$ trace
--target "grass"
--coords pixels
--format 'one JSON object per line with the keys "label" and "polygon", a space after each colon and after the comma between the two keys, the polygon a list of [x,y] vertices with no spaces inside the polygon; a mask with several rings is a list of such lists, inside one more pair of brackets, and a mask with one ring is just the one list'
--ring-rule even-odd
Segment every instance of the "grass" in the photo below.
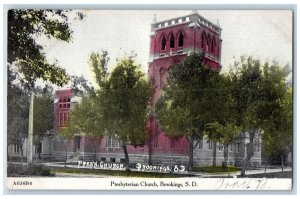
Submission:
{"label": "grass", "polygon": [[145,172],[129,171],[111,170],[89,169],[85,169],[79,168],[81,169],[69,168],[51,168],[51,173],[55,174],[56,173],[62,173],[81,174],[89,174],[98,175],[117,176],[134,177],[138,177],[145,178],[143,177],[152,178],[173,178],[186,177],[190,177],[193,175],[189,175],[170,173],[163,173]]}
{"label": "grass", "polygon": [[218,166],[212,167],[214,166],[205,166],[203,167],[194,167],[193,171],[197,172],[214,173],[218,174],[227,173],[231,173],[236,172],[241,170],[241,169],[236,167],[230,166],[226,167]]}
{"label": "grass", "polygon": [[[246,177],[255,178],[264,178],[262,177],[271,178],[293,178],[293,174],[292,171],[284,171],[282,172],[266,173],[256,174],[252,174],[246,175]],[[240,177],[239,175],[238,177]]]}

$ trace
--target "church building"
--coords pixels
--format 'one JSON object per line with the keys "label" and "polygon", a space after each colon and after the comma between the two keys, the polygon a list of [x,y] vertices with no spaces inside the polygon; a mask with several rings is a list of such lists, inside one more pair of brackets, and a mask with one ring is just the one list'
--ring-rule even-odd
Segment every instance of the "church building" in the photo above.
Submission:
{"label": "church building", "polygon": [[[174,64],[183,61],[184,58],[195,52],[204,53],[204,63],[213,70],[222,70],[221,59],[222,41],[221,34],[222,30],[218,23],[214,24],[199,14],[195,10],[191,14],[162,21],[156,21],[156,18],[151,25],[150,42],[150,50],[148,72],[149,79],[155,91],[152,100],[153,105],[157,101],[160,96],[164,84],[165,84],[169,68]],[[70,88],[56,91],[56,99],[54,103],[55,121],[55,136],[51,139],[50,148],[47,152],[53,161],[64,161],[67,157],[69,162],[75,162],[79,160],[96,160],[106,162],[124,162],[124,154],[117,137],[113,136],[108,136],[101,138],[89,137],[80,133],[67,142],[63,141],[59,136],[58,128],[63,128],[66,123],[70,111],[75,104],[80,103],[81,98],[75,95]],[[163,132],[155,118],[150,118],[147,127],[149,130],[149,137],[144,146],[134,147],[128,145],[128,150],[130,163],[173,164],[188,165],[188,143],[186,137],[173,138],[168,136],[167,133]],[[210,141],[203,138],[194,150],[194,165],[221,165],[224,158],[224,148],[221,144]],[[246,144],[249,137],[247,133],[242,133],[240,137],[229,146],[229,164],[239,166],[246,155]],[[261,165],[261,138],[258,134],[255,139],[255,151],[254,155],[251,159],[251,163],[255,165]]]}

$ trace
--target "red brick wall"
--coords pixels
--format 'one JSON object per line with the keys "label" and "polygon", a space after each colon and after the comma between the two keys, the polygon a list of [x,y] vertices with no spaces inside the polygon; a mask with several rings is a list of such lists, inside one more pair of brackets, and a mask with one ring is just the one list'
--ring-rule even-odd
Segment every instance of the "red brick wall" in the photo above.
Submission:
{"label": "red brick wall", "polygon": [[[202,51],[206,51],[205,47],[202,47],[202,33],[205,32],[206,36],[210,35],[211,39],[214,38],[216,43],[213,53],[208,52],[203,62],[208,66],[216,69],[220,68],[219,62],[221,51],[221,39],[217,33],[204,25],[193,27],[195,26],[189,27],[191,21],[185,22],[175,25],[173,25],[158,29],[153,29],[153,33],[150,37],[150,59],[148,71],[149,78],[155,90],[152,99],[152,103],[155,104],[159,98],[162,90],[161,83],[166,83],[169,67],[174,64],[183,60],[187,55],[190,50]],[[155,136],[158,136],[158,142],[156,143],[157,147],[152,147],[152,154],[161,153],[188,154],[188,143],[186,137],[177,138],[176,141],[175,147],[171,147],[171,138],[159,128],[159,124],[154,120],[150,120],[150,131],[149,129],[152,144]],[[183,48],[178,48],[178,36],[181,31],[184,37]],[[175,54],[171,53],[170,44],[170,38],[173,33],[175,40],[175,45],[171,52],[176,52]],[[166,48],[162,51],[162,38],[166,37]],[[178,50],[182,50],[183,52],[178,53]],[[158,128],[154,127],[158,124]],[[211,58],[213,55],[215,58]]]}

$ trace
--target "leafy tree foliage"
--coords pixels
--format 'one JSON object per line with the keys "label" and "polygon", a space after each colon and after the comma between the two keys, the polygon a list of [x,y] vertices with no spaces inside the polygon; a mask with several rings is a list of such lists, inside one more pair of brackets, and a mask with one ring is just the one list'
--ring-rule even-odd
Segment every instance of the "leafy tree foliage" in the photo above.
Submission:
{"label": "leafy tree foliage", "polygon": [[29,102],[29,94],[22,89],[22,85],[14,83],[14,81],[19,75],[12,70],[8,70],[8,78],[7,109],[7,141],[8,145],[14,144],[19,148],[21,155],[21,162],[23,157],[23,144],[28,134],[28,124]]}
{"label": "leafy tree foliage", "polygon": [[203,54],[194,54],[186,58],[183,62],[182,62],[170,67],[167,83],[164,89],[164,92],[156,104],[155,109],[155,115],[160,125],[165,132],[172,136],[184,136],[187,138],[189,145],[189,170],[192,170],[193,166],[193,151],[199,141],[203,136],[208,124],[216,121],[217,112],[213,110],[221,106],[221,102],[215,99],[215,94],[219,95],[215,82],[218,78],[219,73],[210,69],[203,64]]}
{"label": "leafy tree foliage", "polygon": [[35,92],[38,97],[35,98],[34,109],[34,135],[36,139],[35,144],[40,147],[40,142],[45,133],[53,128],[53,89],[51,85],[46,85],[43,87],[36,87],[32,88],[28,87],[27,83],[19,81],[19,74],[13,70],[9,66],[8,75],[8,94],[7,98],[8,104],[8,120],[7,124],[8,132],[8,144],[15,144],[20,150],[21,156],[21,160],[23,156],[23,146],[24,142],[28,136],[29,109],[30,94],[32,90]]}
{"label": "leafy tree foliage", "polygon": [[278,67],[278,63],[274,63],[270,66],[266,64],[263,69],[265,76],[262,89],[264,92],[264,96],[268,101],[263,104],[264,108],[264,112],[261,113],[261,115],[268,116],[268,120],[265,121],[263,127],[264,132],[263,135],[263,144],[265,151],[271,159],[281,158],[282,169],[284,164],[284,157],[291,151],[292,147],[292,135],[293,129],[292,120],[293,116],[292,107],[293,107],[292,102],[292,88],[286,83],[285,78],[289,72],[288,68]]}
{"label": "leafy tree foliage", "polygon": [[233,143],[233,142],[239,135],[242,129],[238,126],[237,121],[238,117],[239,117],[235,108],[236,104],[233,97],[233,86],[232,81],[228,75],[224,74],[219,74],[221,75],[216,76],[214,80],[214,84],[215,86],[210,89],[212,89],[210,93],[211,97],[210,98],[215,101],[215,105],[211,110],[211,114],[215,114],[215,121],[207,124],[206,132],[205,132],[208,139],[213,141],[218,142],[224,146],[224,161],[226,166],[228,162],[228,146]]}
{"label": "leafy tree foliage", "polygon": [[[43,36],[69,42],[71,39],[72,32],[70,28],[70,22],[67,14],[71,10],[46,10],[12,9],[8,11],[8,50],[7,48],[8,73],[8,140],[11,141],[13,137],[24,141],[27,136],[28,131],[29,99],[30,92],[33,90],[37,93],[41,94],[47,90],[47,86],[41,90],[35,87],[35,81],[39,78],[61,86],[62,85],[67,82],[68,78],[65,69],[60,68],[57,63],[49,63],[46,59],[45,53],[43,51],[43,47],[36,42],[36,38]],[[83,18],[82,13],[78,13],[79,20]],[[17,70],[13,68],[17,66]]]}
{"label": "leafy tree foliage", "polygon": [[[67,14],[70,10],[55,10],[45,9],[41,10],[37,9],[36,10],[26,9],[10,9],[8,13],[8,64],[17,64],[19,71],[22,75],[23,80],[29,83],[33,87],[34,84],[37,78],[39,78],[61,86],[68,82],[68,76],[65,70],[56,63],[49,63],[43,51],[43,47],[36,42],[36,38],[43,35],[49,38],[53,38],[64,41],[69,42],[71,39],[72,30],[70,28],[70,22]],[[81,20],[83,17],[82,13],[77,14]]]}
{"label": "leafy tree foliage", "polygon": [[70,113],[70,117],[67,123],[66,127],[60,129],[62,135],[64,139],[68,139],[72,138],[75,134],[83,133],[87,135],[91,135],[99,137],[103,137],[104,132],[104,128],[103,123],[101,117],[102,117],[101,113],[102,109],[99,105],[97,100],[95,96],[85,96],[84,98],[83,96],[81,103],[76,105],[72,109]]}
{"label": "leafy tree foliage", "polygon": [[82,103],[78,104],[71,112],[70,119],[67,127],[62,130],[66,137],[70,137],[79,132],[87,135],[91,135],[100,137],[107,136],[116,136],[119,140],[124,151],[126,168],[129,169],[129,158],[127,150],[127,145],[143,145],[147,136],[145,126],[148,116],[148,102],[150,95],[150,87],[144,76],[140,71],[140,66],[134,63],[134,57],[130,57],[120,60],[115,68],[109,76],[107,70],[108,54],[104,50],[101,54],[97,53],[92,53],[90,59],[90,64],[95,74],[99,88],[96,92],[96,95],[83,98]]}
{"label": "leafy tree foliage", "polygon": [[[281,110],[282,113],[291,111],[287,106],[284,108],[280,105],[285,98],[287,90],[285,82],[287,74],[286,68],[280,67],[275,63],[271,64],[266,63],[262,65],[259,60],[256,60],[251,57],[241,57],[240,61],[235,63],[231,74],[234,84],[234,96],[236,103],[236,107],[239,115],[238,120],[243,129],[249,136],[249,142],[247,145],[247,155],[243,162],[243,166],[241,171],[241,175],[244,176],[247,163],[249,162],[254,153],[254,139],[256,134],[264,132],[263,138],[268,137],[272,139],[276,139],[281,136],[280,133],[284,133],[283,136],[292,137],[288,136],[287,132],[291,132],[291,127],[286,129],[287,131],[280,131],[291,125],[291,123],[284,126],[284,122],[278,122],[278,120],[287,120],[282,117],[285,114],[280,114]],[[266,135],[271,134],[271,129],[278,132],[271,137]],[[272,146],[276,148],[276,144]]]}
{"label": "leafy tree foliage", "polygon": [[33,123],[33,135],[35,139],[35,143],[40,159],[41,149],[41,145],[43,138],[47,132],[53,130],[54,113],[53,110],[53,99],[52,95],[43,93],[44,94],[40,94],[40,96],[36,96],[34,100]]}
{"label": "leafy tree foliage", "polygon": [[103,87],[107,80],[108,75],[108,70],[107,66],[110,58],[108,56],[108,52],[103,50],[102,51],[97,53],[95,52],[93,52],[90,54],[89,63],[90,66],[95,75],[95,78],[97,83],[101,90],[102,86]]}
{"label": "leafy tree foliage", "polygon": [[150,95],[150,85],[145,79],[144,75],[140,72],[140,66],[135,64],[133,57],[129,57],[123,59],[118,62],[116,67],[111,74],[103,91],[102,106],[104,106],[104,114],[106,118],[106,122],[105,122],[108,134],[115,135],[119,138],[122,147],[124,151],[126,168],[129,169],[129,159],[127,149],[127,145],[143,145],[147,137],[147,132],[145,128],[146,122],[148,118],[148,103]]}
{"label": "leafy tree foliage", "polygon": [[243,176],[245,175],[245,171],[247,164],[250,160],[254,154],[254,142],[255,134],[258,134],[262,124],[262,118],[259,117],[258,113],[259,107],[258,94],[261,83],[263,76],[261,69],[261,65],[259,60],[255,60],[251,57],[241,57],[241,62],[236,62],[231,73],[233,81],[234,87],[234,97],[237,104],[236,108],[239,115],[238,122],[242,127],[243,131],[245,132],[243,135],[249,134],[249,143],[247,143],[247,153],[246,157],[243,162],[241,174]]}
{"label": "leafy tree foliage", "polygon": [[91,95],[95,95],[95,90],[94,88],[89,81],[82,76],[71,76],[71,86],[73,93],[77,96]]}

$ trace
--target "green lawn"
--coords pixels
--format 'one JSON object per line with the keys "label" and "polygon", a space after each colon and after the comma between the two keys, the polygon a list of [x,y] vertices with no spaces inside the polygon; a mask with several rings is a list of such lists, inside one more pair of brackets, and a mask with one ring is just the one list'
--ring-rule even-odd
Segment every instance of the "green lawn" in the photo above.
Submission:
{"label": "green lawn", "polygon": [[59,173],[65,173],[84,174],[104,175],[111,176],[119,176],[134,177],[138,177],[157,178],[171,178],[186,177],[190,177],[193,175],[189,175],[170,173],[163,173],[145,172],[129,171],[111,170],[107,170],[93,169],[95,170],[89,169],[85,169],[79,168],[81,169],[69,168],[50,168],[52,174]]}
{"label": "green lawn", "polygon": [[197,172],[214,173],[218,174],[223,173],[231,173],[236,172],[242,170],[239,168],[230,166],[226,168],[225,168],[221,166],[214,166],[216,167],[210,166],[206,166],[202,167],[194,167],[193,171]]}

